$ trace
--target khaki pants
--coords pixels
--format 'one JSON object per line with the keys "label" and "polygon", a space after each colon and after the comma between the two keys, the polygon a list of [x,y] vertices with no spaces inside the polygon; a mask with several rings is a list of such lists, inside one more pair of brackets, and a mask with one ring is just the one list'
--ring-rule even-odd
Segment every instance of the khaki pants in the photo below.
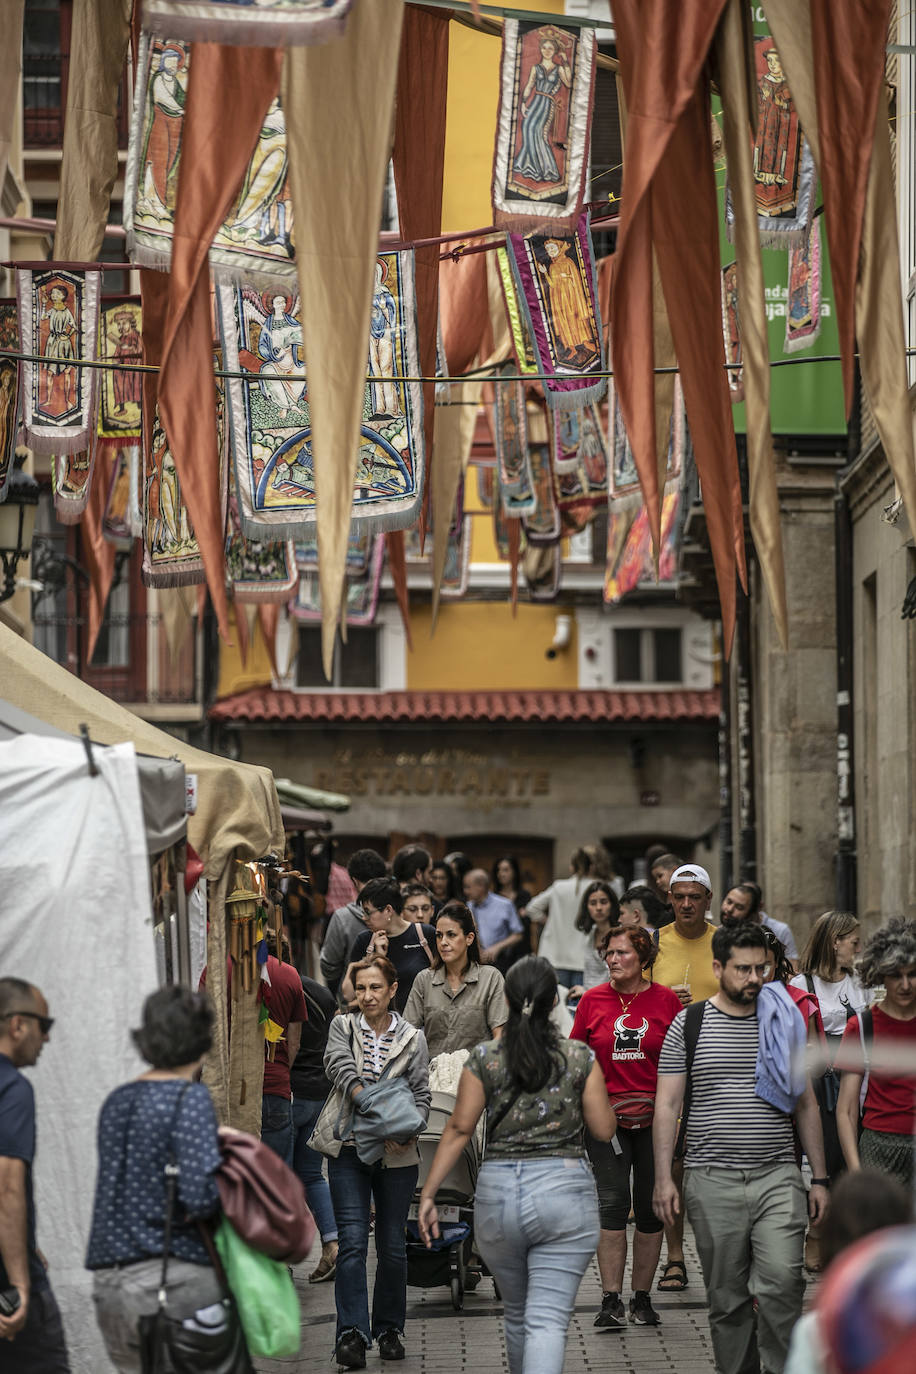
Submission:
{"label": "khaki pants", "polygon": [[753,1169],[706,1167],[686,1167],[684,1190],[686,1209],[694,1234],[709,1302],[709,1321],[717,1374],[783,1374],[792,1328],[801,1313],[804,1288],[802,1265],[806,1214],[806,1197],[798,1167],[788,1163]]}
{"label": "khaki pants", "polygon": [[[139,1318],[157,1311],[162,1259],[158,1257],[117,1268],[100,1269],[94,1272],[93,1298],[96,1309],[96,1319],[112,1362],[120,1374],[141,1374],[141,1359],[139,1337]],[[212,1267],[184,1261],[171,1256],[168,1261],[166,1310],[169,1316],[183,1320],[198,1310],[220,1302],[222,1298],[222,1286]]]}

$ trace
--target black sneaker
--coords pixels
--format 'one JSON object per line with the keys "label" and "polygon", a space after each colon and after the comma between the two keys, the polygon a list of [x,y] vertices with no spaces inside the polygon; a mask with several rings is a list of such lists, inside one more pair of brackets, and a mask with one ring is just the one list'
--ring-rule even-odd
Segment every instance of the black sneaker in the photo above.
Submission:
{"label": "black sneaker", "polygon": [[627,1323],[626,1314],[622,1300],[618,1292],[604,1292],[601,1309],[594,1322],[594,1327],[610,1330],[625,1330]]}
{"label": "black sneaker", "polygon": [[360,1332],[355,1328],[350,1328],[342,1333],[336,1344],[335,1351],[335,1359],[338,1366],[347,1369],[364,1369],[366,1365],[366,1344]]}
{"label": "black sneaker", "polygon": [[650,1294],[646,1291],[635,1290],[629,1304],[629,1319],[633,1324],[648,1326],[655,1326],[660,1324],[660,1317],[651,1305]]}
{"label": "black sneaker", "polygon": [[394,1328],[382,1333],[377,1339],[378,1350],[380,1358],[385,1361],[397,1361],[405,1359],[405,1349],[398,1332]]}

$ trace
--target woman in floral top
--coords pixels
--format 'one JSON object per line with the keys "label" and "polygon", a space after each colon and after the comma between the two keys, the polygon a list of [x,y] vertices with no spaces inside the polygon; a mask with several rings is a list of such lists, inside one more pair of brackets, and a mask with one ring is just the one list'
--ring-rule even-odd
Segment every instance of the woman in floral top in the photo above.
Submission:
{"label": "woman in floral top", "polygon": [[538,1374],[562,1374],[568,1326],[581,1278],[596,1248],[599,1230],[597,1193],[584,1147],[584,1126],[594,1137],[609,1142],[617,1126],[602,1073],[590,1049],[580,1042],[561,1040],[549,1019],[557,994],[556,974],[544,958],[525,957],[511,968],[505,980],[509,1014],[503,1037],[474,1047],[460,1078],[457,1104],[444,1132],[421,1195],[418,1224],[428,1245],[440,1234],[434,1194],[468,1143],[484,1110],[487,1114],[487,1146],[475,1196],[476,1245],[498,1284],[503,1298],[510,1374],[522,1374],[527,1343],[536,1341]]}

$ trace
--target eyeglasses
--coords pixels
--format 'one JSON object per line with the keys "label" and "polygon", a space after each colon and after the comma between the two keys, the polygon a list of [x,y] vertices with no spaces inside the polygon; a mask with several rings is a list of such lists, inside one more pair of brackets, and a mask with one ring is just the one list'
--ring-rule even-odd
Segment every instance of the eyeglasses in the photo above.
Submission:
{"label": "eyeglasses", "polygon": [[54,1024],[54,1018],[48,1017],[29,1010],[20,1010],[16,1011],[11,1011],[2,1015],[1,1019],[8,1019],[16,1015],[30,1017],[37,1020],[43,1034],[49,1034]]}

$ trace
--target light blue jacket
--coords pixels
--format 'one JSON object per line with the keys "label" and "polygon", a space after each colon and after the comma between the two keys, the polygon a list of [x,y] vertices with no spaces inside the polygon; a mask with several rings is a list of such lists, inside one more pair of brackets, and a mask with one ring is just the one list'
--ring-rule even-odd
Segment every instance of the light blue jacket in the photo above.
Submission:
{"label": "light blue jacket", "polygon": [[759,1042],[755,1078],[755,1093],[760,1098],[786,1114],[792,1113],[806,1086],[804,1055],[807,1033],[805,1021],[784,985],[773,981],[762,988],[757,1003]]}

